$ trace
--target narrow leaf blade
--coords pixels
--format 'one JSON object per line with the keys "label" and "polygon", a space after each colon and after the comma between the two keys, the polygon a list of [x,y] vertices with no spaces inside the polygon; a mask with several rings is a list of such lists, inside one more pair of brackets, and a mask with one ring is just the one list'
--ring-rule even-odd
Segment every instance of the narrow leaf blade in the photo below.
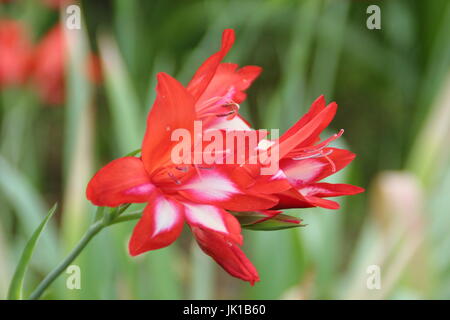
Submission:
{"label": "narrow leaf blade", "polygon": [[13,277],[11,283],[8,293],[8,299],[13,300],[23,299],[23,285],[24,279],[26,272],[37,242],[42,232],[50,219],[53,215],[57,207],[56,203],[49,211],[45,218],[34,232],[30,239],[28,241],[25,247],[17,266]]}

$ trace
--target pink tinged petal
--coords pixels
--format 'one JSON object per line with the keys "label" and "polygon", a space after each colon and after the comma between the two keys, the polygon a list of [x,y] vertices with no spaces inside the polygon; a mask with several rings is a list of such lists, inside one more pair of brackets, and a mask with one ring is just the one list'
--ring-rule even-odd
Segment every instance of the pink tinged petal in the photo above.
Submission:
{"label": "pink tinged petal", "polygon": [[239,191],[233,182],[225,176],[215,171],[206,172],[202,170],[201,174],[197,175],[190,181],[188,181],[181,186],[178,190],[182,191],[180,193],[192,200],[201,202],[216,201],[221,201],[229,199],[234,194],[240,193]]}
{"label": "pink tinged petal", "polygon": [[142,217],[136,225],[129,243],[129,249],[130,255],[135,256],[150,250],[154,250],[168,246],[176,240],[182,231],[184,219],[184,208],[179,202],[163,195],[157,190],[149,201],[149,203],[145,209]]}
{"label": "pink tinged petal", "polygon": [[202,170],[198,176],[194,176],[193,180],[185,182],[180,186],[176,188],[178,194],[190,201],[201,203],[209,203],[229,210],[240,211],[247,211],[269,209],[278,202],[276,197],[265,194],[258,194],[249,189],[244,190],[242,187],[246,182],[240,183],[240,177],[232,173],[234,167],[221,167],[221,171],[215,170]]}
{"label": "pink tinged petal", "polygon": [[239,223],[236,218],[224,210],[218,207],[210,205],[187,203],[185,201],[185,214],[187,221],[191,227],[197,227],[221,233],[231,240],[239,244],[242,244],[241,228]]}
{"label": "pink tinged petal", "polygon": [[315,180],[321,173],[328,164],[316,159],[294,160],[289,159],[281,161],[281,167],[283,171],[290,183],[294,186],[305,184]]}
{"label": "pink tinged petal", "polygon": [[148,176],[141,159],[133,157],[125,157],[114,160],[105,166],[96,173],[87,186],[86,195],[88,199],[95,205],[100,206],[104,206],[115,207],[122,204],[129,203],[142,203],[147,202],[155,188]]}
{"label": "pink tinged petal", "polygon": [[154,220],[155,218],[155,226],[153,232],[152,237],[154,237],[161,233],[169,230],[173,228],[180,219],[179,208],[173,203],[165,198],[161,197],[159,201],[156,202],[155,207]]}

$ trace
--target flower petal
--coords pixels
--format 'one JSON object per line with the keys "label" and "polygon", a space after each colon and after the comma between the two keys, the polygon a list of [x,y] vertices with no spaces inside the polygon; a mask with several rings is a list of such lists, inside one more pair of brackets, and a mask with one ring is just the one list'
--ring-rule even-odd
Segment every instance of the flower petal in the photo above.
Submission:
{"label": "flower petal", "polygon": [[199,68],[189,83],[187,87],[188,91],[194,98],[197,101],[206,89],[214,75],[221,61],[225,56],[233,45],[235,38],[234,31],[231,29],[226,29],[223,33],[222,38],[222,42],[221,49],[217,52],[208,58]]}
{"label": "flower petal", "polygon": [[277,196],[279,200],[277,204],[271,209],[276,210],[277,210],[293,208],[309,208],[315,206],[309,202],[304,196],[295,189],[293,188],[292,188],[288,190],[277,194]]}
{"label": "flower petal", "polygon": [[228,97],[236,103],[240,103],[245,100],[246,96],[244,92],[260,74],[262,72],[262,68],[255,66],[245,66],[239,69],[237,64],[231,63],[221,63],[218,67],[210,83],[197,102],[197,106],[214,97]]}
{"label": "flower petal", "polygon": [[141,159],[134,157],[122,157],[111,162],[97,172],[88,184],[86,193],[87,197],[94,205],[101,206],[115,207],[122,204],[129,203],[142,203],[147,202],[155,187],[151,182],[142,162]]}
{"label": "flower petal", "polygon": [[318,138],[319,134],[326,128],[335,116],[337,109],[337,104],[332,103],[323,109],[309,121],[304,125],[299,125],[304,122],[302,117],[296,124],[280,137],[279,142],[279,157],[281,159],[293,149],[300,146],[308,145],[315,142]]}
{"label": "flower petal", "polygon": [[248,282],[252,285],[259,280],[259,277],[256,269],[240,248],[234,243],[230,241],[220,233],[198,227],[191,227],[192,231],[200,247],[205,253],[211,257],[231,275]]}
{"label": "flower petal", "polygon": [[[204,92],[196,103],[196,110],[200,118],[202,118],[208,115],[214,115],[208,118],[206,123],[208,127],[225,127],[222,124],[230,121],[235,118],[234,115],[230,118],[213,116],[225,113],[228,110],[223,108],[230,104],[238,104],[244,101],[247,95],[244,92],[259,75],[262,69],[256,66],[246,66],[238,70],[238,64],[226,63],[221,63],[218,67],[211,81]],[[233,123],[233,128],[237,125]]]}
{"label": "flower petal", "polygon": [[247,211],[268,209],[274,206],[277,201],[276,197],[266,194],[260,194],[252,191],[251,188],[246,189],[240,184],[248,181],[240,181],[236,175],[232,178],[234,172],[232,165],[229,165],[214,169],[201,170],[199,174],[193,176],[187,180],[180,186],[177,187],[177,190],[180,195],[191,201],[199,203],[209,203],[229,210],[240,211]]}
{"label": "flower petal", "polygon": [[182,231],[184,219],[183,214],[183,206],[176,200],[166,197],[159,192],[155,192],[144,211],[142,217],[136,225],[129,243],[129,249],[130,255],[135,256],[150,250],[153,250],[165,247],[169,245],[176,240]]}
{"label": "flower petal", "polygon": [[315,184],[310,184],[299,189],[299,192],[305,196],[326,197],[333,197],[347,195],[352,195],[364,192],[364,189],[360,187],[347,184],[342,184],[320,183],[313,183]]}
{"label": "flower petal", "polygon": [[185,210],[185,216],[188,222],[191,227],[198,227],[203,229],[221,233],[226,238],[238,244],[242,244],[241,226],[235,217],[226,211],[218,207],[210,205],[192,203],[184,202]]}
{"label": "flower petal", "polygon": [[156,100],[151,110],[147,119],[147,126],[142,147],[142,158],[147,171],[151,174],[157,169],[171,162],[170,158],[172,147],[179,143],[176,141],[171,141],[172,130],[183,128],[192,133],[195,118],[194,101],[183,86],[176,80],[170,76],[164,73],[158,73],[157,95]]}
{"label": "flower petal", "polygon": [[322,179],[339,171],[345,167],[355,158],[355,154],[345,149],[329,148],[325,148],[323,151],[324,154],[329,154],[325,157],[320,157],[300,160],[288,159],[282,159],[280,162],[280,167],[283,171],[291,184],[295,187],[299,187]]}

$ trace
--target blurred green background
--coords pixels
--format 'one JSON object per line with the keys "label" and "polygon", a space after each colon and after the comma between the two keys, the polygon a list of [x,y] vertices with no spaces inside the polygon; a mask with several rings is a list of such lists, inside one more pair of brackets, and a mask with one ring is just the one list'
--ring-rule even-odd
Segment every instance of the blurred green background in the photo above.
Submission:
{"label": "blurred green background", "polygon": [[[63,274],[44,296],[51,299],[210,299],[214,298],[251,299],[402,299],[433,298],[450,299],[450,47],[450,2],[445,0],[420,1],[408,0],[367,1],[325,0],[173,1],[88,0],[79,2],[84,20],[66,70],[66,102],[58,108],[41,104],[29,86],[4,89],[0,94],[0,298],[4,298],[22,247],[54,202],[62,204],[40,242],[27,277],[25,289],[27,295],[76,242],[93,218],[94,209],[84,197],[85,186],[94,172],[109,161],[140,147],[147,113],[155,96],[155,74],[161,71],[167,72],[186,84],[199,65],[220,46],[221,31],[226,28],[235,28],[237,41],[225,61],[260,66],[265,70],[248,91],[248,99],[240,108],[254,127],[287,129],[306,111],[313,100],[321,94],[340,106],[328,134],[344,128],[346,133],[335,145],[344,146],[357,154],[356,161],[332,179],[365,187],[366,193],[340,199],[342,207],[338,212],[316,208],[289,211],[303,219],[308,227],[272,232],[244,231],[244,249],[259,271],[261,281],[252,287],[228,275],[199,250],[187,229],[175,245],[135,258],[128,257],[126,246],[135,222],[128,222],[105,229],[76,260],[81,269],[81,290],[66,289],[67,274]],[[1,18],[18,19],[28,25],[33,41],[37,42],[63,15],[37,0],[0,3]],[[92,86],[81,78],[77,56],[89,50],[99,53],[102,62],[104,79],[100,86]],[[366,7],[376,3],[381,9],[381,30],[368,30]],[[366,286],[372,264],[381,269],[381,289],[372,291]]]}

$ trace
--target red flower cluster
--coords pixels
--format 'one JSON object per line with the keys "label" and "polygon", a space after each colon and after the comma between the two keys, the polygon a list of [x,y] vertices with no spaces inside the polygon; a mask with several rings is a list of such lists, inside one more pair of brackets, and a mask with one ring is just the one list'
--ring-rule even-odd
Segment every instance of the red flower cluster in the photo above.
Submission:
{"label": "red flower cluster", "polygon": [[[65,66],[67,59],[67,46],[61,25],[55,25],[41,40],[36,46],[33,46],[29,40],[24,26],[17,21],[9,20],[0,20],[0,89],[4,87],[22,85],[31,80],[32,84],[36,89],[42,101],[47,104],[52,105],[58,105],[64,103],[65,93]],[[90,55],[86,66],[87,76],[92,82],[96,83],[100,81],[99,61],[96,56]]]}
{"label": "red flower cluster", "polygon": [[285,208],[322,207],[336,209],[339,204],[322,198],[363,192],[361,188],[349,185],[317,182],[338,171],[347,165],[356,156],[349,151],[328,147],[329,143],[340,136],[341,132],[321,142],[319,136],[333,118],[337,107],[335,103],[326,106],[323,96],[316,100],[308,113],[281,137],[272,141],[267,139],[259,140],[258,148],[270,152],[276,148],[279,152],[279,170],[273,175],[260,175],[261,165],[249,164],[240,165],[218,164],[208,167],[175,164],[170,157],[175,144],[171,139],[172,131],[181,127],[193,133],[194,121],[202,120],[204,130],[219,130],[225,133],[242,130],[252,130],[249,124],[237,113],[239,105],[246,97],[245,91],[260,73],[262,69],[253,65],[240,68],[235,64],[221,62],[234,42],[234,30],[224,30],[221,49],[204,62],[186,87],[165,73],[158,74],[157,97],[147,119],[147,129],[143,140],[141,157],[126,157],[117,159],[106,165],[92,178],[87,188],[87,197],[94,205],[114,207],[128,203],[147,203],[142,217],[136,226],[129,243],[130,254],[134,256],[150,250],[162,248],[174,242],[181,233],[185,221],[188,224],[200,247],[229,273],[252,284],[259,280],[258,272],[240,248],[243,242],[240,223],[229,211],[245,212],[250,211],[261,211],[268,215],[279,213],[274,209]]}

